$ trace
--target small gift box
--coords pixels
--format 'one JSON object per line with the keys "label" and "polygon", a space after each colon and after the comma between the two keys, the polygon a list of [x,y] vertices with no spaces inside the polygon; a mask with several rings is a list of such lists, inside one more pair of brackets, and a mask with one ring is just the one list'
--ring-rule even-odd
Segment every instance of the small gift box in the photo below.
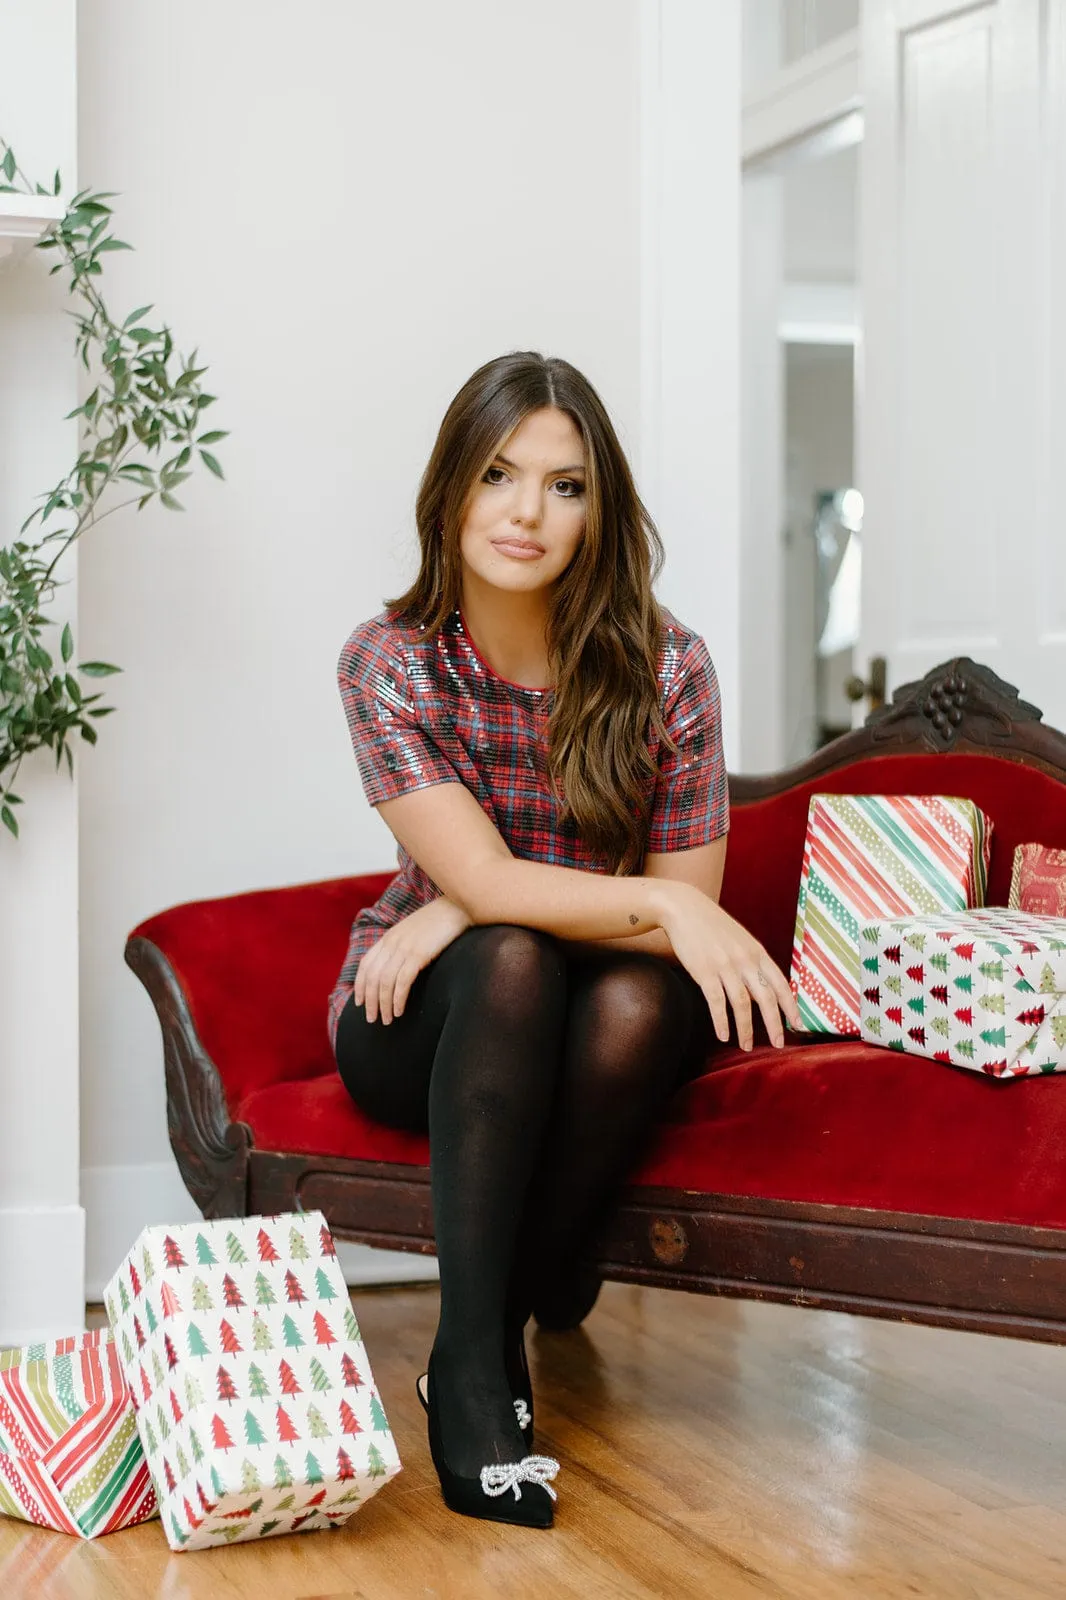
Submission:
{"label": "small gift box", "polygon": [[861,1029],[864,1040],[1000,1077],[1066,1071],[1066,919],[1038,916],[996,907],[948,917],[930,916],[879,921],[863,927]]}
{"label": "small gift box", "polygon": [[847,795],[820,794],[811,796],[799,891],[791,976],[804,1031],[856,1036],[860,1033],[859,929],[876,918],[960,911],[984,903],[991,846],[992,821],[969,799],[939,796]]}
{"label": "small gift box", "polygon": [[134,1408],[111,1332],[101,1329],[59,1340],[0,1352],[0,1512],[88,1540],[157,1516],[156,1496],[138,1435]]}
{"label": "small gift box", "polygon": [[137,1425],[155,1484],[165,1534],[173,1550],[190,1549],[340,1525],[401,1468],[324,1216],[313,1211],[146,1228],[107,1287],[105,1301],[137,1413]]}

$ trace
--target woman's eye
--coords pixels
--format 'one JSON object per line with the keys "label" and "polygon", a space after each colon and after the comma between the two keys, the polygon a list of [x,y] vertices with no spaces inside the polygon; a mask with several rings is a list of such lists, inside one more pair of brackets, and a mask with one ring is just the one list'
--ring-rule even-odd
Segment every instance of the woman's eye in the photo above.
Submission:
{"label": "woman's eye", "polygon": [[499,473],[503,474],[503,469],[498,467],[490,467],[486,472],[485,479],[491,482],[497,482],[500,480],[490,478],[491,473]]}
{"label": "woman's eye", "polygon": [[564,498],[573,498],[579,496],[583,491],[583,486],[575,480],[562,479],[557,481],[558,484],[566,484],[571,492],[561,496]]}

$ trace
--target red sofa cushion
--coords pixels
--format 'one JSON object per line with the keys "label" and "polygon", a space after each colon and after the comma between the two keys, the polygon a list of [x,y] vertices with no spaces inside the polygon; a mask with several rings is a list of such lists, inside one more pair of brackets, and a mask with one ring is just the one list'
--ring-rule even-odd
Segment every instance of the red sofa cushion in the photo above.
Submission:
{"label": "red sofa cushion", "polygon": [[[680,1089],[631,1182],[699,1191],[1061,1227],[1066,1225],[1066,1078],[1004,1081],[850,1040],[829,1042],[800,1041],[779,1052],[767,1045],[747,1054],[732,1046],[717,1047],[716,1067]],[[311,1081],[277,1084],[250,1092],[236,1108],[236,1117],[250,1124],[259,1149],[428,1166],[430,1148],[426,1136],[381,1127],[356,1109],[335,1073]]]}

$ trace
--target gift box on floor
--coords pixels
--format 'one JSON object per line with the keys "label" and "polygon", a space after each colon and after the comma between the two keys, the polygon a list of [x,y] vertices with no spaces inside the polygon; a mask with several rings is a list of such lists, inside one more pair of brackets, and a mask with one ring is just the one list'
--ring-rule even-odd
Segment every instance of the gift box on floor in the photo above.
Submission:
{"label": "gift box on floor", "polygon": [[166,1537],[173,1549],[189,1549],[340,1525],[402,1468],[323,1215],[315,1211],[145,1228],[105,1291],[105,1301],[135,1406],[140,1437],[154,1480]]}
{"label": "gift box on floor", "polygon": [[865,1040],[1003,1078],[1066,1071],[1066,920],[994,907],[954,916],[931,916],[879,921],[863,928],[861,1028]]}
{"label": "gift box on floor", "polygon": [[971,800],[948,796],[820,795],[811,796],[802,865],[792,959],[791,982],[805,1031],[857,1036],[860,1032],[859,933],[873,919],[960,911],[984,904],[991,847],[992,822]]}
{"label": "gift box on floor", "polygon": [[157,1516],[157,1501],[137,1430],[135,1412],[118,1353],[108,1329],[102,1329],[58,1340],[0,1352],[0,1512],[88,1540]]}

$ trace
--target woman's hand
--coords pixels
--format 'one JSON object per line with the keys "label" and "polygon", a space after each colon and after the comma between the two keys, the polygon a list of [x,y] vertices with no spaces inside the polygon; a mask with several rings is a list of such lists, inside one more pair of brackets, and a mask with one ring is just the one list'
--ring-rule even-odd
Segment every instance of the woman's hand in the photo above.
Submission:
{"label": "woman's hand", "polygon": [[727,1041],[729,1030],[726,996],[736,1016],[738,1041],[744,1050],[753,1048],[752,995],[759,1004],[771,1042],[780,1049],[784,1041],[782,1011],[795,1029],[802,1030],[802,1021],[788,981],[757,940],[711,898],[692,885],[674,881],[669,884],[669,897],[662,924],[678,959],[704,991],[719,1040]]}
{"label": "woman's hand", "polygon": [[354,999],[357,1006],[365,1004],[366,1021],[373,1023],[380,1012],[382,1022],[387,1024],[402,1013],[415,977],[443,950],[471,925],[471,919],[461,907],[442,896],[411,913],[386,931],[382,937],[362,958],[357,969],[354,987]]}

